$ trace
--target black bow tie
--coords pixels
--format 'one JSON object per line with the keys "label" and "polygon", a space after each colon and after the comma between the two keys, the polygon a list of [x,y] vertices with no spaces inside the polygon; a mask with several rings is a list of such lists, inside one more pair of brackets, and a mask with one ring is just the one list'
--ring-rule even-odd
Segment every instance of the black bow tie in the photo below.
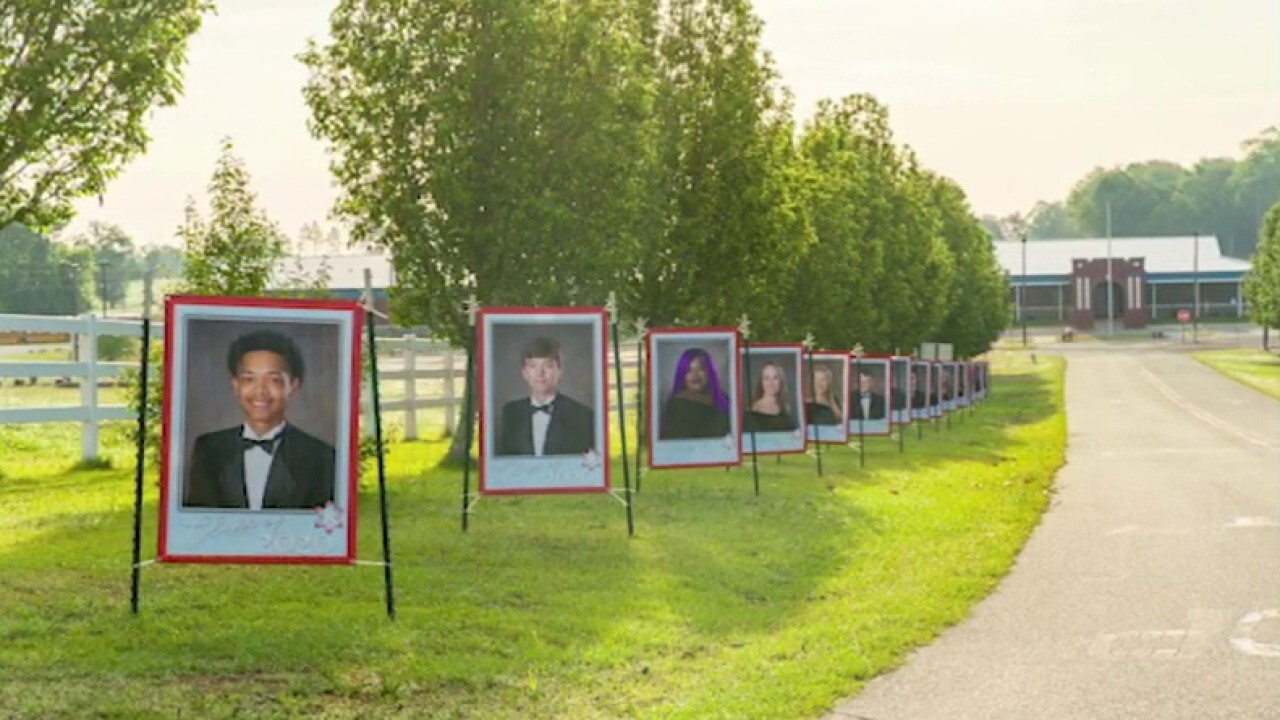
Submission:
{"label": "black bow tie", "polygon": [[278,436],[270,439],[254,439],[246,437],[241,437],[243,449],[248,449],[256,446],[264,450],[269,454],[273,454],[275,443],[279,438]]}
{"label": "black bow tie", "polygon": [[543,405],[531,405],[531,414],[535,414],[539,412],[543,412],[550,415],[554,401]]}

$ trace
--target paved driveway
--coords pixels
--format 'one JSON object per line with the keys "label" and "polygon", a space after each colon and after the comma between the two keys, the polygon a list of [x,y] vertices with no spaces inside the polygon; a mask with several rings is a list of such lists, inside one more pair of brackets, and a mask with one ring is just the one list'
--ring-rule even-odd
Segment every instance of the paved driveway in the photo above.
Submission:
{"label": "paved driveway", "polygon": [[1068,463],[1058,475],[1056,499],[1005,581],[966,621],[914,655],[902,669],[870,683],[861,696],[840,705],[828,720],[1108,720],[1112,719],[1269,720],[1280,719],[1280,402],[1231,381],[1182,354],[1157,347],[1096,347],[1067,350]]}

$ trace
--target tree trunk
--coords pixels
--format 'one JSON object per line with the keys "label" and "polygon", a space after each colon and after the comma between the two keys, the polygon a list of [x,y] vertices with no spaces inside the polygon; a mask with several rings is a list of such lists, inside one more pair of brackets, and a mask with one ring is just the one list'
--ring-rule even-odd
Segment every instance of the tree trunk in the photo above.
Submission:
{"label": "tree trunk", "polygon": [[1269,351],[1269,326],[1264,323],[1263,328],[1262,344],[1264,351]]}
{"label": "tree trunk", "polygon": [[[467,444],[469,439],[472,451],[477,447],[481,441],[476,423],[479,411],[474,394],[474,369],[469,367],[464,382],[464,396],[463,411],[459,413],[456,425],[453,429],[453,433],[448,451],[445,457],[444,464],[454,467],[463,467],[464,459],[475,455],[474,451],[468,452]],[[467,429],[471,429],[470,436]]]}

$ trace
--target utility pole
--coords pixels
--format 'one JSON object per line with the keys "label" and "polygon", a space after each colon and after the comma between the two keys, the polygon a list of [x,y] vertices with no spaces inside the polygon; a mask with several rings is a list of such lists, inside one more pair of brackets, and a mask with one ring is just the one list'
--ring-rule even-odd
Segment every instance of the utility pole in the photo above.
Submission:
{"label": "utility pole", "polygon": [[1112,249],[1112,223],[1111,204],[1109,199],[1106,204],[1106,231],[1107,263],[1107,304],[1108,336],[1112,336],[1114,332],[1114,291]]}
{"label": "utility pole", "polygon": [[1198,323],[1200,315],[1200,290],[1199,267],[1199,244],[1200,235],[1198,231],[1194,233],[1193,250],[1194,255],[1193,260],[1193,310],[1192,314],[1193,328],[1193,344],[1198,343]]}
{"label": "utility pole", "polygon": [[154,252],[146,254],[146,266],[144,271],[143,286],[143,318],[151,318],[154,299],[154,285],[156,266],[156,256]]}
{"label": "utility pole", "polygon": [[1022,341],[1024,348],[1028,347],[1027,318],[1024,303],[1024,294],[1026,289],[1027,277],[1027,232],[1024,230],[1021,236],[1021,253],[1022,275],[1019,287],[1018,299],[1019,313],[1022,325]]}
{"label": "utility pole", "polygon": [[109,313],[107,311],[108,307],[107,300],[108,290],[106,282],[107,270],[107,261],[104,259],[97,259],[98,273],[99,296],[102,307],[102,313],[104,317]]}

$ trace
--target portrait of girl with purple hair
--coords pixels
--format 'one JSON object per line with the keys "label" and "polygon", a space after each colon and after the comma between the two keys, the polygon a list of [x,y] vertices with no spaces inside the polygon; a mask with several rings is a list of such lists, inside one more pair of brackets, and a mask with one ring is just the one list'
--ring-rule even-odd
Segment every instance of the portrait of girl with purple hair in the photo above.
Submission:
{"label": "portrait of girl with purple hair", "polygon": [[659,426],[659,439],[674,439],[725,437],[731,432],[729,398],[720,381],[720,375],[710,354],[703,348],[686,349],[679,358],[670,394],[667,398]]}

